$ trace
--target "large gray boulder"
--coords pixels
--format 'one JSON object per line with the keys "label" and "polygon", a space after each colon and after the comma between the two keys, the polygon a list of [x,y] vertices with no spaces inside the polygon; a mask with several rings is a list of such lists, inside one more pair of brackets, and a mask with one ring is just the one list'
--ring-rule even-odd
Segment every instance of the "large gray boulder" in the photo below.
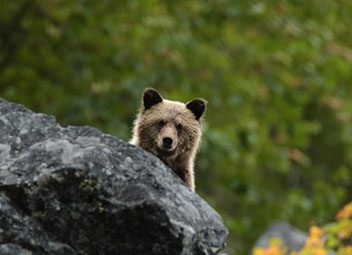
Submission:
{"label": "large gray boulder", "polygon": [[64,128],[57,124],[54,117],[33,112],[20,105],[0,100],[0,254],[23,255],[36,254],[65,255],[76,254],[99,255],[112,254],[116,255],[161,254],[217,254],[223,248],[228,232],[224,225],[220,216],[203,200],[195,193],[191,192],[178,177],[157,158],[149,153],[90,127],[75,127],[71,126]]}

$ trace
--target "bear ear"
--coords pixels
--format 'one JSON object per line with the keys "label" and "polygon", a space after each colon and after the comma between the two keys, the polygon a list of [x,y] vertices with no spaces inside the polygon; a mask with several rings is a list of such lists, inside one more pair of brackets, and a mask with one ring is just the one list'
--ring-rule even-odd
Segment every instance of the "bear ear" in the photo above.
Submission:
{"label": "bear ear", "polygon": [[144,108],[147,110],[151,108],[153,106],[163,101],[162,97],[161,96],[158,92],[158,91],[152,88],[146,88],[143,94],[143,100]]}
{"label": "bear ear", "polygon": [[186,106],[194,115],[197,121],[198,120],[202,117],[202,116],[205,110],[205,109],[207,102],[206,100],[202,99],[198,98],[200,99],[195,99],[190,102],[186,104]]}

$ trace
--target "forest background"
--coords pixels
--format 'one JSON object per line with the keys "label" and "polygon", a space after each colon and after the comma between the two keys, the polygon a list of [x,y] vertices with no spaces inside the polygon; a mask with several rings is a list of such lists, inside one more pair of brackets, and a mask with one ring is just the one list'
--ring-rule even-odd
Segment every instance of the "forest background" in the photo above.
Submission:
{"label": "forest background", "polygon": [[202,147],[196,163],[196,176],[197,192],[221,214],[230,231],[228,253],[233,254],[248,254],[254,242],[269,224],[277,220],[284,220],[305,231],[313,224],[323,224],[334,219],[335,212],[352,198],[352,85],[352,1],[340,0],[232,1],[228,0],[206,1],[191,0],[183,1],[132,0],[124,1],[100,0],[47,0],[1,0],[0,5],[0,97],[23,104],[33,110],[54,115],[62,125],[89,125],[125,140],[129,139],[132,122],[140,102],[141,93],[145,87],[153,87],[159,90],[165,98],[187,101],[195,97],[203,97],[209,101]]}

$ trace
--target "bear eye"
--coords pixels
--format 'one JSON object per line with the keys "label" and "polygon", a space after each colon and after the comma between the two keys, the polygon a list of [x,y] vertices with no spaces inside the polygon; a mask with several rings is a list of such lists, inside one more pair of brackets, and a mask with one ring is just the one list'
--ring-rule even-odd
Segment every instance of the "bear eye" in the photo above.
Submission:
{"label": "bear eye", "polygon": [[165,121],[161,120],[158,122],[159,127],[163,127],[166,123]]}
{"label": "bear eye", "polygon": [[183,126],[181,124],[177,124],[176,126],[177,130],[180,130],[178,131],[182,130]]}

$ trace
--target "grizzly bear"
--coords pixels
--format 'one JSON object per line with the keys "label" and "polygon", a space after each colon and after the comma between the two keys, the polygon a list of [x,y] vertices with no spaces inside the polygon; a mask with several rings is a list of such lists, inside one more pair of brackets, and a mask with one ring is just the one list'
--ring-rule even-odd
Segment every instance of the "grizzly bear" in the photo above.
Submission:
{"label": "grizzly bear", "polygon": [[130,142],[156,155],[178,175],[193,192],[195,188],[193,168],[195,157],[200,143],[202,132],[202,121],[207,102],[206,100],[198,98],[191,101],[185,104],[180,102],[163,99],[156,89],[148,88],[144,90],[142,103],[137,116],[134,122],[133,136]]}

